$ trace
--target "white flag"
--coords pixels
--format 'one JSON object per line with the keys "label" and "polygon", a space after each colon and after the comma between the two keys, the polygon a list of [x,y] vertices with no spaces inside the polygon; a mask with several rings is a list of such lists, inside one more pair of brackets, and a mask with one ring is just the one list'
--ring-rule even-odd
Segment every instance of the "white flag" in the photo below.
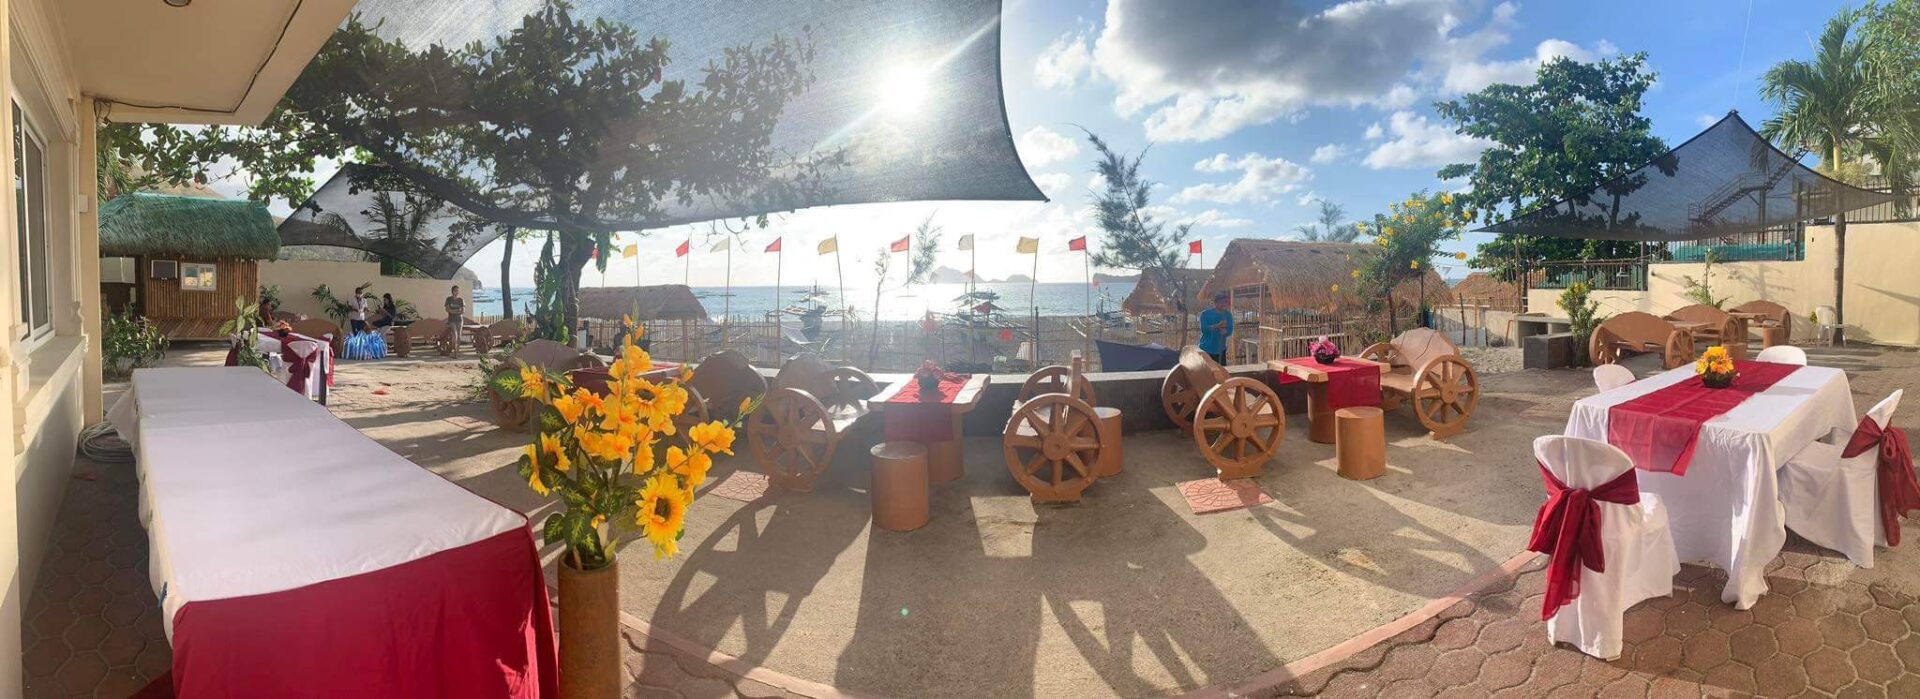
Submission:
{"label": "white flag", "polygon": [[728,250],[731,245],[731,236],[723,237],[710,248],[710,252],[720,252]]}
{"label": "white flag", "polygon": [[974,234],[966,234],[959,237],[957,250],[966,251],[974,249]]}

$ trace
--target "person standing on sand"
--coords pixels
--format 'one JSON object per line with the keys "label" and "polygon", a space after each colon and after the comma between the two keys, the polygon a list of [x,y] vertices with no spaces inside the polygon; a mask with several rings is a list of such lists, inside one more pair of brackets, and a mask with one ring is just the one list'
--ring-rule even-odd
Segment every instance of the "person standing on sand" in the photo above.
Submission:
{"label": "person standing on sand", "polygon": [[460,295],[460,288],[456,285],[450,288],[450,296],[446,298],[444,305],[447,316],[448,331],[451,335],[453,351],[457,354],[461,339],[460,334],[462,326],[465,304]]}
{"label": "person standing on sand", "polygon": [[367,332],[369,328],[366,317],[366,298],[365,291],[371,284],[363,284],[355,288],[349,302],[350,310],[348,316],[351,333],[355,335]]}
{"label": "person standing on sand", "polygon": [[1229,305],[1229,295],[1224,292],[1216,292],[1212,298],[1213,306],[1200,314],[1201,337],[1197,346],[1224,367],[1226,363],[1226,352],[1228,339],[1234,332],[1234,322]]}

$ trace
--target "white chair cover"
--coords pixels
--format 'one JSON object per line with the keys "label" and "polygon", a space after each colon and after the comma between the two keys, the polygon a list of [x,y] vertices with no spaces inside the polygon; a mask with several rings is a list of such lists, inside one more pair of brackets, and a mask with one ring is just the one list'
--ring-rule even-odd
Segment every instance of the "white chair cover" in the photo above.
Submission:
{"label": "white chair cover", "polygon": [[[1842,553],[1858,567],[1873,568],[1874,546],[1886,546],[1886,539],[1878,508],[1878,451],[1869,450],[1850,458],[1842,458],[1843,448],[1852,435],[1836,430],[1826,438],[1809,444],[1782,466],[1779,476],[1781,498],[1785,507],[1787,527],[1812,543]],[[1867,412],[1867,417],[1884,429],[1891,422],[1904,390],[1896,390]]]}
{"label": "white chair cover", "polygon": [[1602,392],[1632,383],[1636,378],[1632,370],[1618,364],[1608,364],[1595,367],[1593,371],[1593,379],[1597,388]]}
{"label": "white chair cover", "polygon": [[[324,347],[323,343],[307,340],[292,340],[289,345],[296,355],[304,358],[310,367],[310,371],[305,391],[307,396],[312,399],[318,400],[321,385],[326,379],[325,372],[327,368],[322,361],[322,351]],[[329,341],[332,335],[327,335]]]}
{"label": "white chair cover", "polygon": [[[1621,655],[1625,611],[1645,599],[1672,594],[1672,579],[1680,570],[1664,507],[1656,497],[1643,491],[1636,506],[1595,501],[1601,512],[1601,537],[1606,571],[1601,573],[1581,567],[1579,596],[1561,608],[1546,622],[1550,641],[1565,642],[1594,657],[1609,660]],[[1604,485],[1634,468],[1630,457],[1618,448],[1600,441],[1555,435],[1536,438],[1533,445],[1536,459],[1569,488],[1591,489]]]}
{"label": "white chair cover", "polygon": [[1777,345],[1761,350],[1755,358],[1757,361],[1799,365],[1804,366],[1809,363],[1808,356],[1802,348],[1790,345]]}

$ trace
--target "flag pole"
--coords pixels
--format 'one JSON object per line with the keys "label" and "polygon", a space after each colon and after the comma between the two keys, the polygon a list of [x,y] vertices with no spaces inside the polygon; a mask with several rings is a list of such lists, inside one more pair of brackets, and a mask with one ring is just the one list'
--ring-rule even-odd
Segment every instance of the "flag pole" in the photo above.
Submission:
{"label": "flag pole", "polygon": [[1031,356],[1028,358],[1032,365],[1037,367],[1041,353],[1042,342],[1037,307],[1037,276],[1038,262],[1040,253],[1036,241],[1036,246],[1033,255],[1032,275],[1030,279],[1030,290],[1029,294],[1030,310],[1033,326],[1033,340]]}
{"label": "flag pole", "polygon": [[[848,305],[844,290],[844,275],[840,250],[837,244],[837,233],[835,238],[835,245],[837,288],[838,300],[842,305],[841,328],[843,333],[850,330],[849,321],[850,306]],[[850,356],[848,347],[852,344],[850,336],[842,336],[842,357],[843,361],[847,360]]]}
{"label": "flag pole", "polygon": [[723,324],[730,323],[731,293],[731,255],[732,247],[733,247],[729,238],[725,263],[726,267],[725,280],[725,299],[723,307]]}

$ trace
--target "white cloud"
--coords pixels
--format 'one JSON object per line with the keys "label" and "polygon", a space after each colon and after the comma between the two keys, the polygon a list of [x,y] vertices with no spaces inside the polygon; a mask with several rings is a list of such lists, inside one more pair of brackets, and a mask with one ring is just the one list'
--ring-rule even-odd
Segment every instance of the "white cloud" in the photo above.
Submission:
{"label": "white cloud", "polygon": [[1296,205],[1303,207],[1313,205],[1316,200],[1320,198],[1317,192],[1309,190],[1301,193],[1296,197],[1295,201]]}
{"label": "white cloud", "polygon": [[1325,144],[1315,149],[1309,160],[1313,164],[1331,164],[1347,157],[1352,151],[1351,147],[1339,144]]}
{"label": "white cloud", "polygon": [[1073,183],[1073,177],[1065,173],[1047,173],[1034,176],[1033,180],[1050,199],[1059,199]]}
{"label": "white cloud", "polygon": [[1256,153],[1249,153],[1236,159],[1222,153],[1195,163],[1194,170],[1205,173],[1219,173],[1240,172],[1239,179],[1230,183],[1207,183],[1188,187],[1175,194],[1170,200],[1175,203],[1206,201],[1225,203],[1261,203],[1270,201],[1276,196],[1297,190],[1301,185],[1312,177],[1310,169],[1282,158],[1269,158]]}
{"label": "white cloud", "polygon": [[1050,89],[1074,87],[1089,71],[1092,64],[1092,53],[1085,35],[1077,33],[1057,38],[1039,55],[1034,67],[1035,82],[1041,87]]}
{"label": "white cloud", "polygon": [[1468,161],[1493,144],[1488,140],[1461,135],[1449,127],[1408,111],[1399,111],[1390,116],[1384,132],[1391,137],[1374,148],[1362,161],[1367,167],[1377,169],[1435,166]]}
{"label": "white cloud", "polygon": [[1021,134],[1016,140],[1016,147],[1024,163],[1029,167],[1040,168],[1075,157],[1080,153],[1080,146],[1076,140],[1042,126],[1036,126]]}
{"label": "white cloud", "polygon": [[1375,122],[1366,129],[1363,136],[1366,140],[1378,140],[1384,137],[1384,131],[1381,123]]}
{"label": "white cloud", "polygon": [[1197,228],[1242,228],[1250,226],[1254,223],[1251,219],[1236,217],[1216,209],[1209,209],[1182,221],[1182,223],[1190,224]]}
{"label": "white cloud", "polygon": [[1713,125],[1722,119],[1725,115],[1700,114],[1695,117],[1695,122],[1697,126],[1703,130]]}
{"label": "white cloud", "polygon": [[[1528,84],[1534,82],[1539,66],[1555,58],[1564,57],[1583,62],[1589,62],[1619,53],[1617,47],[1605,40],[1600,40],[1592,48],[1582,47],[1561,39],[1549,38],[1536,45],[1533,55],[1513,60],[1479,60],[1479,55],[1466,56],[1448,66],[1442,85],[1444,91],[1451,94],[1462,94],[1477,91],[1494,83],[1515,84]],[[1506,39],[1502,34],[1500,44]]]}

